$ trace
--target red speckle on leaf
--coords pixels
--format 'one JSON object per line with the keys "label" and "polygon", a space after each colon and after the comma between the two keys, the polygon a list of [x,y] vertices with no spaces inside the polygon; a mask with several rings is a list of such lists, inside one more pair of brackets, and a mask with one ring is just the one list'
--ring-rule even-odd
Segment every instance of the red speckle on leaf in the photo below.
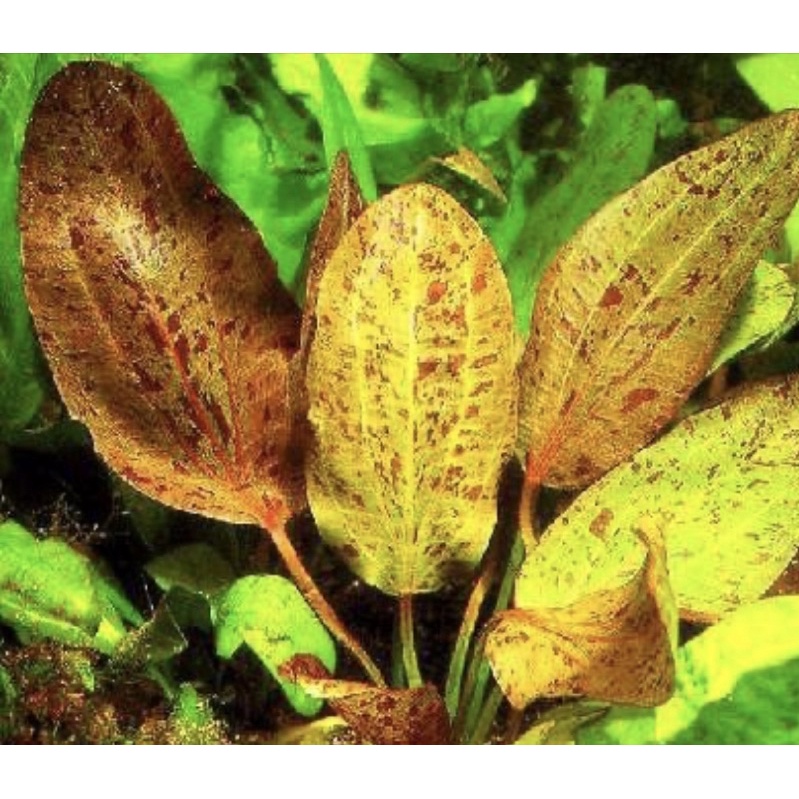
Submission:
{"label": "red speckle on leaf", "polygon": [[615,285],[610,285],[605,291],[600,301],[600,307],[604,308],[618,306],[622,301],[624,296],[620,289]]}
{"label": "red speckle on leaf", "polygon": [[447,288],[447,283],[440,281],[434,281],[429,284],[427,292],[427,299],[430,304],[434,304],[440,301],[446,292]]}
{"label": "red speckle on leaf", "polygon": [[638,388],[631,391],[626,395],[622,409],[623,414],[629,413],[633,411],[643,404],[651,401],[658,397],[659,393],[656,389],[650,388]]}

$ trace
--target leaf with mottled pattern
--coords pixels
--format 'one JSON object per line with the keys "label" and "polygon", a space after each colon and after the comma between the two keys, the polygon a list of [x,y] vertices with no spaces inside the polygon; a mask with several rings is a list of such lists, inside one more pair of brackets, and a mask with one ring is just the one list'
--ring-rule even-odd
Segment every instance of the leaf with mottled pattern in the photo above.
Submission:
{"label": "leaf with mottled pattern", "polygon": [[489,623],[485,652],[497,681],[510,703],[519,710],[537,699],[584,695],[593,699],[648,706],[664,702],[672,692],[674,671],[673,649],[676,645],[677,617],[668,580],[664,548],[658,527],[650,518],[637,523],[635,536],[630,527],[607,534],[597,529],[573,536],[567,534],[545,537],[524,563],[516,584],[515,608],[496,614]]}
{"label": "leaf with mottled pattern", "polygon": [[66,68],[47,85],[34,110],[23,152],[20,217],[27,292],[39,336],[67,408],[90,428],[97,450],[113,468],[142,492],[169,505],[234,522],[261,522],[270,514],[282,517],[301,504],[301,475],[291,448],[293,428],[288,399],[289,361],[298,345],[299,323],[297,309],[276,276],[274,266],[253,226],[195,165],[171,113],[158,95],[134,74],[100,63],[81,63]]}
{"label": "leaf with mottled pattern", "polygon": [[456,201],[439,189],[421,183],[396,190],[369,207],[344,236],[327,265],[319,285],[316,310],[317,326],[309,357],[307,383],[315,442],[307,470],[309,501],[323,536],[364,580],[394,595],[435,590],[478,563],[495,523],[498,475],[516,434],[516,383],[512,313],[507,286],[490,242]]}
{"label": "leaf with mottled pattern", "polygon": [[760,255],[778,231],[799,196],[799,112],[787,112],[753,124],[716,143],[677,159],[604,207],[562,248],[544,277],[537,297],[532,333],[522,360],[520,412],[521,448],[529,454],[529,478],[556,487],[584,487],[645,445],[676,413],[709,366],[722,330]]}
{"label": "leaf with mottled pattern", "polygon": [[799,377],[794,376],[747,388],[742,394],[712,409],[685,419],[671,432],[586,490],[548,529],[543,538],[568,538],[576,547],[596,529],[611,535],[628,528],[641,513],[658,514],[663,528],[672,583],[681,614],[695,620],[714,621],[741,605],[757,600],[790,564],[799,544]]}
{"label": "leaf with mottled pattern", "polygon": [[323,665],[317,658],[300,655],[284,663],[280,670],[282,679],[294,683],[310,696],[327,701],[339,716],[345,720],[360,737],[373,744],[386,745],[414,744],[419,745],[448,744],[450,737],[450,724],[444,701],[435,686],[429,684],[415,688],[401,689],[382,688],[354,681],[332,679]]}

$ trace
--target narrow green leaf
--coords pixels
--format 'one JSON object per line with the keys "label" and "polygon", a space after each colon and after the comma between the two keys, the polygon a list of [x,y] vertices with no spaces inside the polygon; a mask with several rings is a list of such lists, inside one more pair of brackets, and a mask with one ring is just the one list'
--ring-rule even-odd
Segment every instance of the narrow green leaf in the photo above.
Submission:
{"label": "narrow green leaf", "polygon": [[768,345],[784,334],[791,325],[793,308],[796,298],[796,288],[782,267],[761,260],[756,267],[721,338],[715,358],[708,372],[711,373],[747,350]]}
{"label": "narrow green leaf", "polygon": [[235,580],[235,574],[230,564],[210,545],[203,543],[193,543],[176,548],[150,561],[145,568],[163,591],[170,591],[174,586],[209,598],[228,587]]}
{"label": "narrow green leaf", "polygon": [[321,122],[328,168],[332,171],[338,153],[343,149],[348,153],[352,167],[362,192],[367,201],[374,201],[377,197],[377,189],[369,155],[355,114],[336,74],[327,58],[323,55],[317,55],[322,91],[322,103]]}
{"label": "narrow green leaf", "polygon": [[[115,606],[118,590],[104,579],[98,569],[88,558],[61,541],[53,539],[40,541],[16,522],[8,521],[0,525],[0,620],[9,625],[24,639],[48,638],[68,645],[92,647],[106,653],[111,653],[125,634],[124,624]],[[126,614],[131,615],[136,613],[125,600]]]}
{"label": "narrow green leaf", "polygon": [[536,288],[543,272],[557,251],[589,216],[618,193],[626,189],[645,174],[653,153],[656,122],[656,109],[654,99],[648,90],[641,86],[630,85],[617,90],[600,105],[567,173],[555,186],[541,197],[530,210],[525,224],[506,262],[506,269],[513,297],[517,328],[525,334],[529,331]]}
{"label": "narrow green leaf", "polygon": [[687,418],[663,438],[586,490],[547,530],[542,541],[563,539],[571,547],[588,546],[595,535],[612,536],[634,524],[642,514],[654,514],[661,520],[667,549],[670,577],[681,612],[691,619],[712,620],[760,597],[789,564],[799,545],[799,459],[796,453],[799,440],[799,376],[793,376],[753,387],[731,400],[705,412]]}
{"label": "narrow green leaf", "polygon": [[799,596],[770,598],[741,608],[682,647],[677,655],[677,678],[675,694],[666,704],[654,709],[614,708],[601,720],[578,731],[577,742],[600,744],[689,743],[772,744],[799,743]]}
{"label": "narrow green leaf", "polygon": [[583,126],[589,128],[606,95],[607,73],[607,68],[590,63],[584,66],[576,68],[573,72],[571,91],[578,116]]}
{"label": "narrow green leaf", "polygon": [[778,112],[799,106],[799,53],[768,53],[747,55],[736,59],[736,68],[740,74],[771,111]]}
{"label": "narrow green leaf", "polygon": [[217,654],[224,658],[231,658],[243,643],[248,646],[278,683],[294,709],[303,715],[310,716],[318,712],[322,704],[321,700],[311,698],[298,686],[282,677],[279,671],[281,665],[298,655],[312,655],[319,659],[331,674],[335,670],[336,654],[333,640],[291,581],[277,575],[241,577],[214,602],[214,620]]}

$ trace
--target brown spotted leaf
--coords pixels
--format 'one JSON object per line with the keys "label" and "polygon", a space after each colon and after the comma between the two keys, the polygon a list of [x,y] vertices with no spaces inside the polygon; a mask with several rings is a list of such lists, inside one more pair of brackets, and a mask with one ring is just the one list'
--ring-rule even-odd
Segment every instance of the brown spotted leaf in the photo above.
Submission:
{"label": "brown spotted leaf", "polygon": [[491,194],[502,203],[507,203],[507,198],[501,186],[488,166],[479,158],[475,152],[467,148],[461,147],[455,152],[443,157],[432,159],[436,162],[456,173],[472,181]]}
{"label": "brown spotted leaf", "polygon": [[323,536],[362,578],[391,595],[435,590],[478,563],[496,521],[497,476],[516,436],[516,389],[513,322],[508,288],[490,242],[456,201],[439,189],[421,184],[398,189],[369,207],[342,238],[320,281],[317,302],[317,327],[310,354],[307,377],[311,422],[317,436],[307,470],[309,501]]}
{"label": "brown spotted leaf", "polygon": [[799,376],[795,375],[744,388],[738,395],[709,410],[688,417],[667,434],[583,492],[549,528],[543,537],[568,538],[574,546],[582,546],[591,531],[614,535],[634,524],[641,514],[658,514],[661,520],[673,590],[682,616],[709,623],[762,596],[790,565],[799,547]]}
{"label": "brown spotted leaf", "polygon": [[319,282],[324,272],[327,263],[344,235],[367,207],[354,174],[346,151],[340,151],[336,156],[331,172],[327,202],[310,248],[301,333],[301,351],[298,359],[303,375],[306,366],[309,349],[316,327],[316,305]]}
{"label": "brown spotted leaf", "polygon": [[537,296],[532,333],[522,360],[520,410],[521,448],[529,453],[530,477],[551,486],[574,487],[585,486],[645,445],[676,413],[711,362],[720,335],[757,260],[781,226],[799,196],[799,112],[787,112],[753,124],[727,138],[670,163],[603,208],[560,251],[544,277]]}
{"label": "brown spotted leaf", "polygon": [[28,131],[23,155],[20,210],[27,293],[39,336],[63,399],[73,415],[88,424],[98,451],[124,478],[145,493],[175,507],[235,522],[261,522],[266,508],[281,515],[300,502],[301,477],[289,454],[293,428],[288,408],[288,363],[298,344],[299,316],[253,226],[195,165],[171,112],[150,87],[136,75],[99,62],[70,65],[49,83],[37,103]]}
{"label": "brown spotted leaf", "polygon": [[322,664],[312,656],[297,656],[281,667],[283,677],[292,680],[312,697],[325,700],[359,737],[373,744],[387,745],[415,744],[420,745],[447,744],[450,740],[450,724],[444,701],[435,686],[428,684],[417,688],[401,689],[380,688],[368,684],[330,678]]}
{"label": "brown spotted leaf", "polygon": [[577,696],[625,704],[656,705],[666,700],[672,692],[674,672],[673,648],[676,643],[677,617],[668,581],[663,544],[657,526],[649,519],[640,522],[638,535],[619,531],[604,538],[601,530],[578,536],[545,536],[525,562],[516,584],[515,608],[495,615],[490,622],[485,651],[498,683],[514,708],[522,709],[537,699]]}

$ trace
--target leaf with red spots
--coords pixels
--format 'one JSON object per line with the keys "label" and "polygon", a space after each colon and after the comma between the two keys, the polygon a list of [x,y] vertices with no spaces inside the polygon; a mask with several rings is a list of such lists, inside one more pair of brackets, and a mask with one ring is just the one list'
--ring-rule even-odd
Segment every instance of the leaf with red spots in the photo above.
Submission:
{"label": "leaf with red spots", "polygon": [[596,530],[614,535],[630,527],[641,514],[658,514],[663,531],[673,589],[682,616],[707,623],[759,598],[790,565],[799,545],[799,377],[791,376],[748,388],[743,393],[712,409],[687,418],[656,443],[636,455],[580,495],[566,512],[551,525],[544,537],[568,538],[576,548]]}
{"label": "leaf with red spots", "polygon": [[536,302],[532,333],[522,360],[520,412],[521,448],[529,454],[530,478],[557,487],[580,487],[590,483],[645,445],[674,416],[710,365],[719,338],[758,259],[782,225],[799,196],[799,112],[787,112],[753,124],[716,143],[674,161],[604,207],[562,248],[542,280]]}
{"label": "leaf with red spots", "polygon": [[66,68],[47,85],[34,110],[23,152],[20,214],[27,293],[39,336],[63,399],[72,414],[88,425],[98,451],[124,478],[146,494],[172,506],[235,522],[263,522],[265,512],[284,516],[301,502],[301,475],[290,454],[293,428],[288,401],[288,363],[298,344],[299,316],[252,224],[197,168],[171,113],[154,91],[136,75],[101,63],[81,63]]}
{"label": "leaf with red spots", "polygon": [[450,740],[450,722],[443,700],[435,686],[429,684],[417,688],[403,689],[378,688],[364,683],[331,679],[323,665],[313,656],[297,656],[283,665],[280,670],[283,679],[295,682],[307,695],[325,700],[359,737],[372,744],[385,745],[415,744],[420,745],[447,744]]}
{"label": "leaf with red spots", "polygon": [[455,152],[443,157],[433,159],[433,160],[455,173],[472,181],[503,203],[507,203],[507,197],[494,175],[487,165],[479,158],[475,152],[462,146]]}
{"label": "leaf with red spots", "polygon": [[512,705],[521,710],[536,699],[581,696],[618,703],[651,706],[665,701],[672,692],[674,672],[673,648],[676,644],[677,618],[667,574],[665,554],[659,530],[651,518],[636,523],[637,536],[628,528],[590,532],[584,527],[545,537],[524,563],[516,584],[515,608],[495,615],[489,623],[485,652],[498,683]]}
{"label": "leaf with red spots", "polygon": [[309,251],[301,335],[301,351],[298,360],[300,373],[304,376],[309,349],[316,327],[316,305],[319,282],[323,274],[328,261],[345,234],[365,209],[366,203],[352,170],[349,157],[345,151],[340,151],[335,158],[331,172],[327,202]]}
{"label": "leaf with red spots", "polygon": [[497,477],[516,435],[516,391],[514,333],[509,291],[490,242],[456,201],[439,189],[421,184],[400,188],[369,207],[342,238],[320,279],[316,307],[317,325],[308,361],[307,382],[315,440],[307,470],[309,500],[322,535],[364,580],[394,595],[436,590],[474,567],[481,557],[496,521]]}

